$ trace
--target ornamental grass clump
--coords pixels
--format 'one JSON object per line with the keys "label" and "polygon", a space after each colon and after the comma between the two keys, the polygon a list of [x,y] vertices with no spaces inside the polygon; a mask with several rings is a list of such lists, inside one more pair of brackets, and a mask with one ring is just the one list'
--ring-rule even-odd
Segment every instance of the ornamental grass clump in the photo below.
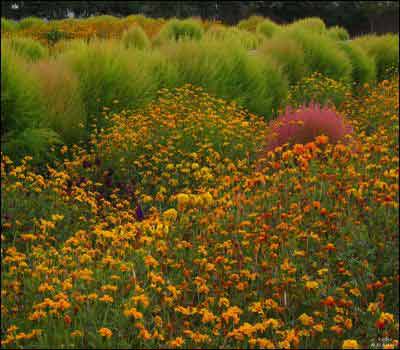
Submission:
{"label": "ornamental grass clump", "polygon": [[269,126],[270,131],[267,143],[266,151],[272,151],[276,148],[288,143],[291,144],[303,144],[314,141],[319,136],[324,136],[324,142],[335,143],[341,142],[345,143],[349,141],[349,135],[353,132],[352,128],[338,112],[325,106],[321,106],[317,104],[312,103],[307,106],[303,105],[300,109],[294,110],[290,107],[287,108],[284,114],[271,122]]}

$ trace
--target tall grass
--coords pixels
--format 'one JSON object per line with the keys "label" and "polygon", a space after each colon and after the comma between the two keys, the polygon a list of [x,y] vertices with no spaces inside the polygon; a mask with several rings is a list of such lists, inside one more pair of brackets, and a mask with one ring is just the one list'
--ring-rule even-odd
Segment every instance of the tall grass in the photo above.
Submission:
{"label": "tall grass", "polygon": [[11,50],[6,50],[3,42],[2,45],[1,74],[1,122],[2,126],[1,130],[2,136],[21,131],[28,127],[35,127],[39,125],[43,112],[39,91],[37,83],[29,70],[27,62],[15,52]]}
{"label": "tall grass", "polygon": [[301,45],[294,40],[295,39],[288,38],[284,41],[279,38],[273,38],[266,41],[258,50],[261,56],[266,56],[271,58],[282,68],[282,72],[286,75],[290,83],[293,84],[297,82],[307,75],[309,72],[305,59],[305,55]]}
{"label": "tall grass", "polygon": [[301,46],[304,52],[305,61],[310,71],[315,72],[319,72],[326,76],[339,81],[340,80],[347,82],[351,80],[352,67],[349,59],[346,55],[340,48],[336,42],[325,35],[311,32],[312,31],[298,29],[293,27],[276,34],[278,40],[284,41],[293,40]]}
{"label": "tall grass", "polygon": [[8,39],[4,39],[4,47],[7,51],[9,49],[14,51],[21,56],[28,60],[32,61],[36,61],[47,56],[48,54],[48,49],[39,42],[31,38],[25,37],[14,36]]}
{"label": "tall grass", "polygon": [[167,41],[176,41],[184,39],[199,40],[202,38],[204,31],[200,22],[196,20],[192,19],[180,20],[176,19],[172,19],[165,24],[160,31],[156,39],[156,43],[161,43]]}
{"label": "tall grass", "polygon": [[190,83],[204,87],[208,91],[220,97],[236,100],[240,104],[253,112],[261,114],[269,118],[277,107],[282,101],[287,90],[287,82],[276,66],[269,62],[250,56],[242,46],[236,41],[225,41],[209,40],[198,43],[186,42],[171,44],[162,48],[163,52],[177,65],[179,84]]}
{"label": "tall grass", "polygon": [[271,38],[276,32],[280,30],[280,26],[268,19],[263,20],[265,21],[260,22],[257,26],[256,31],[261,34],[268,38]]}
{"label": "tall grass", "polygon": [[231,41],[235,41],[245,48],[251,50],[258,48],[266,40],[261,34],[249,32],[248,31],[239,29],[235,27],[213,26],[206,33],[203,38],[205,40],[212,40]]}
{"label": "tall grass", "polygon": [[340,47],[346,54],[350,60],[352,65],[352,78],[353,82],[357,85],[375,81],[376,77],[376,71],[375,62],[373,58],[367,55],[367,54],[363,49],[352,42],[341,42]]}
{"label": "tall grass", "polygon": [[263,22],[265,18],[261,16],[257,16],[253,15],[246,19],[241,20],[237,25],[238,28],[242,30],[245,30],[255,32],[257,27],[259,24],[259,23]]}
{"label": "tall grass", "polygon": [[32,155],[38,160],[43,160],[51,145],[60,142],[60,138],[56,132],[44,126],[43,120],[45,116],[45,110],[43,106],[43,100],[39,92],[39,86],[37,82],[24,59],[11,50],[3,51],[3,45],[2,43],[1,76],[1,137],[2,151],[16,161],[26,155]]}
{"label": "tall grass", "polygon": [[150,46],[150,42],[146,34],[142,28],[136,25],[132,27],[123,33],[122,37],[122,41],[126,48],[133,47],[139,49],[148,49]]}
{"label": "tall grass", "polygon": [[24,18],[18,22],[18,25],[19,29],[26,29],[43,25],[45,23],[42,19],[35,17],[26,17]]}
{"label": "tall grass", "polygon": [[381,36],[371,35],[363,36],[355,39],[354,43],[364,49],[368,54],[368,55],[374,59],[376,66],[377,76],[378,80],[383,80],[388,78],[393,75],[394,72],[398,72],[399,62],[399,39],[398,35],[390,34]]}
{"label": "tall grass", "polygon": [[40,61],[33,66],[33,71],[39,83],[39,90],[42,95],[42,99],[45,111],[45,116],[44,125],[56,131],[61,137],[65,143],[70,144],[78,142],[84,138],[85,127],[87,123],[85,106],[81,94],[78,77],[74,73],[64,62],[58,61],[52,60]]}
{"label": "tall grass", "polygon": [[8,19],[4,18],[1,18],[1,33],[13,32],[17,30],[18,26],[17,22],[16,22],[13,20]]}
{"label": "tall grass", "polygon": [[335,40],[345,41],[350,39],[350,36],[348,32],[345,28],[339,26],[335,26],[328,29],[326,34],[330,37]]}
{"label": "tall grass", "polygon": [[65,61],[76,73],[79,78],[79,84],[82,92],[82,96],[87,111],[89,115],[89,122],[94,121],[100,122],[100,126],[104,120],[96,118],[100,115],[103,106],[110,108],[116,104],[128,108],[135,108],[141,106],[150,100],[154,83],[151,76],[144,68],[143,62],[141,62],[135,50],[127,50],[116,42],[112,41],[94,41],[89,44],[75,43],[80,49],[68,50],[65,54],[60,55],[60,59]]}
{"label": "tall grass", "polygon": [[287,26],[294,31],[299,30],[305,30],[310,31],[314,33],[317,33],[322,34],[326,32],[326,26],[323,20],[317,17],[311,17],[307,18],[304,18],[296,21]]}

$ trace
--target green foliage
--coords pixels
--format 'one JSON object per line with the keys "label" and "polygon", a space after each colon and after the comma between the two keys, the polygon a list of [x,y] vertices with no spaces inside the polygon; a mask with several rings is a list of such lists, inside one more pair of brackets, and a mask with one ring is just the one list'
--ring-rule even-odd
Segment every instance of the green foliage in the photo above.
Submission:
{"label": "green foliage", "polygon": [[65,143],[70,144],[78,142],[84,139],[84,132],[87,124],[85,107],[82,98],[78,78],[71,69],[63,62],[51,60],[37,62],[33,67],[33,71],[39,83],[39,90],[41,94],[45,110],[43,124],[47,127],[57,132]]}
{"label": "green foliage", "polygon": [[31,156],[38,162],[42,161],[48,156],[50,147],[54,145],[61,144],[62,142],[58,134],[53,130],[46,128],[26,128],[22,132],[9,134],[8,140],[3,145],[3,152],[8,155],[13,159],[19,160],[20,159],[27,155]]}
{"label": "green foliage", "polygon": [[264,17],[260,16],[255,16],[253,15],[246,19],[241,20],[237,25],[238,28],[242,30],[245,30],[255,32],[257,27],[259,24],[260,23],[264,21]]}
{"label": "green foliage", "polygon": [[349,40],[350,38],[350,36],[348,32],[345,28],[339,26],[335,26],[328,29],[327,34],[330,37],[335,40],[342,40],[340,41]]}
{"label": "green foliage", "polygon": [[310,18],[305,18],[298,20],[294,22],[289,25],[290,29],[297,30],[305,30],[321,34],[326,32],[326,26],[323,20],[317,17],[308,17]]}
{"label": "green foliage", "polygon": [[290,38],[283,40],[279,38],[273,38],[268,40],[260,47],[259,52],[262,57],[268,56],[272,59],[281,67],[282,71],[287,77],[290,83],[293,84],[300,80],[308,74],[308,69],[305,60],[305,56],[301,45],[294,40]]}
{"label": "green foliage", "polygon": [[2,43],[1,76],[1,112],[2,136],[2,141],[8,141],[7,135],[12,132],[17,133],[29,127],[37,127],[41,119],[43,111],[37,83],[29,71],[26,63],[23,58],[19,56],[13,51],[4,49],[4,43]]}
{"label": "green foliage", "polygon": [[368,35],[360,37],[354,40],[354,43],[364,49],[370,57],[374,59],[376,65],[377,77],[379,81],[390,78],[395,72],[398,72],[399,62],[399,39],[398,35],[392,34],[382,35],[384,36]]}
{"label": "green foliage", "polygon": [[10,32],[14,32],[16,29],[17,31],[18,26],[17,22],[14,21],[9,19],[3,18],[1,18],[1,32],[3,33]]}
{"label": "green foliage", "polygon": [[214,26],[209,29],[203,38],[205,40],[218,40],[225,41],[227,40],[231,41],[235,41],[245,48],[251,50],[258,48],[265,40],[261,34],[255,33],[250,32],[233,27]]}
{"label": "green foliage", "polygon": [[263,20],[265,21],[260,22],[257,26],[257,33],[259,33],[263,35],[268,38],[270,38],[280,29],[279,25],[268,19]]}
{"label": "green foliage", "polygon": [[222,98],[233,99],[253,112],[261,114],[268,118],[272,116],[274,110],[280,105],[287,90],[287,83],[277,67],[271,62],[267,62],[254,56],[250,56],[242,46],[236,41],[218,41],[209,40],[198,43],[190,42],[177,43],[162,47],[163,51],[178,67],[178,75],[180,84],[189,83],[203,87],[208,91]]}
{"label": "green foliage", "polygon": [[301,46],[304,52],[306,64],[311,72],[318,72],[335,80],[350,81],[351,77],[352,67],[350,61],[344,52],[341,51],[338,45],[335,41],[324,35],[305,30],[291,28],[277,34],[277,40],[293,40]]}
{"label": "green foliage", "polygon": [[55,44],[64,38],[65,38],[65,33],[64,33],[56,28],[53,28],[53,29],[48,32],[47,32],[46,36],[47,40],[50,45],[54,45]]}
{"label": "green foliage", "polygon": [[28,28],[40,26],[44,24],[44,22],[42,19],[35,17],[25,17],[27,18],[23,18],[20,22],[19,20],[18,25],[19,29],[28,29]]}
{"label": "green foliage", "polygon": [[15,51],[19,55],[30,61],[36,61],[45,57],[48,55],[48,51],[46,47],[45,47],[39,42],[33,39],[26,37],[15,36],[9,39],[4,39],[5,49],[9,49]]}
{"label": "green foliage", "polygon": [[350,60],[353,68],[352,71],[352,80],[356,85],[360,85],[369,82],[373,82],[376,78],[376,70],[375,63],[373,58],[369,57],[363,49],[352,42],[340,42],[340,47],[346,54]]}
{"label": "green foliage", "polygon": [[176,19],[172,19],[165,24],[162,28],[157,38],[157,41],[162,42],[171,40],[176,41],[184,39],[199,40],[202,38],[204,32],[200,22],[196,20],[192,19],[180,20]]}
{"label": "green foliage", "polygon": [[141,27],[137,26],[133,26],[133,27],[124,32],[122,36],[122,41],[126,48],[133,47],[139,49],[146,49],[150,47],[150,42],[146,34]]}
{"label": "green foliage", "polygon": [[351,94],[351,89],[349,85],[339,81],[336,81],[319,73],[314,73],[310,76],[304,78],[290,88],[288,101],[291,106],[299,107],[305,104],[307,105],[312,102],[322,105],[334,105],[337,107],[341,105]]}
{"label": "green foliage", "polygon": [[135,108],[140,106],[149,101],[155,83],[153,79],[145,69],[144,63],[140,60],[136,50],[127,50],[113,41],[94,41],[86,45],[81,42],[77,42],[74,49],[70,49],[64,55],[60,55],[60,59],[64,60],[76,73],[79,78],[80,86],[82,93],[82,98],[89,116],[89,124],[94,121],[100,122],[99,126],[103,125],[106,120],[98,119],[103,107],[112,108],[117,100],[119,105],[128,108]]}

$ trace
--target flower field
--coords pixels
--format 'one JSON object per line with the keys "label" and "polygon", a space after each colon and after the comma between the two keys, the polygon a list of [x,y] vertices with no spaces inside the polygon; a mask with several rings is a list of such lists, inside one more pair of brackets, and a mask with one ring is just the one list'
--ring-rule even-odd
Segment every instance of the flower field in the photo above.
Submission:
{"label": "flower field", "polygon": [[[159,78],[158,83],[126,95],[124,81],[110,80],[113,73],[122,79],[125,73],[115,65],[110,75],[102,74],[104,91],[95,89],[94,77],[114,59],[105,50],[117,50],[114,42],[105,47],[73,44],[61,49],[65,55],[53,56],[50,67],[62,67],[67,77],[71,68],[79,72],[77,80],[67,80],[71,86],[79,86],[80,96],[71,95],[71,101],[80,101],[83,113],[61,103],[49,105],[58,113],[56,122],[69,122],[60,116],[86,114],[85,124],[77,126],[79,117],[68,124],[30,124],[19,118],[13,125],[12,115],[27,116],[26,112],[7,104],[12,112],[1,118],[10,131],[2,136],[7,142],[1,163],[2,234],[1,239],[1,340],[2,348],[272,348],[398,348],[399,328],[399,183],[399,100],[398,75],[389,62],[381,78],[364,81],[366,75],[350,68],[346,80],[335,79],[335,75],[348,70],[347,65],[328,65],[324,74],[308,65],[298,81],[282,83],[277,76],[265,83],[252,83],[258,74],[251,57],[238,55],[236,68],[247,81],[236,90],[237,76],[221,81],[202,79],[178,65],[174,69],[162,58],[169,55],[183,62],[184,45],[197,45],[200,56],[205,44],[195,39],[169,44],[156,57],[144,52],[131,59],[153,58],[153,66],[143,66]],[[41,136],[31,130],[49,130],[63,135],[73,126],[82,133],[77,142],[46,143],[46,153],[27,146],[23,155],[14,140],[18,134],[35,143]],[[230,67],[215,45],[205,65],[192,61],[207,72],[207,64],[218,64],[219,74]],[[125,102],[142,92],[147,90],[149,99],[140,105],[127,106]],[[30,73],[39,66],[12,52]],[[103,55],[97,66],[86,65],[94,51]],[[170,78],[174,75],[192,77],[175,87]],[[106,88],[123,84],[119,95],[105,94]],[[117,51],[120,63],[131,69],[130,62],[123,60],[126,51]],[[290,62],[282,66],[282,72],[294,72],[296,63]],[[258,104],[260,90],[271,99]],[[304,60],[315,52],[306,50]],[[64,93],[51,101],[62,101]],[[272,87],[282,86],[282,94]],[[278,144],[272,134],[279,133]],[[259,74],[268,74],[266,66]]]}

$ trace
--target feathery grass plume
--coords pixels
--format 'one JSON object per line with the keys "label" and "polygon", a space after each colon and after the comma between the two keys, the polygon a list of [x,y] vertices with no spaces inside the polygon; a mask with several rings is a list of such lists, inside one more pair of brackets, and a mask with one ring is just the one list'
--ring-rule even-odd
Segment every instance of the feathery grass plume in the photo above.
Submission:
{"label": "feathery grass plume", "polygon": [[261,34],[249,32],[244,30],[241,30],[235,27],[225,27],[221,25],[214,25],[209,29],[203,37],[203,41],[212,40],[233,40],[237,41],[240,45],[249,50],[253,50],[259,47],[265,40],[265,39]]}
{"label": "feathery grass plume", "polygon": [[146,34],[140,26],[135,25],[130,28],[122,34],[122,41],[126,48],[132,47],[143,50],[144,49],[148,49],[150,46],[150,42]]}
{"label": "feathery grass plume", "polygon": [[301,45],[293,39],[289,38],[283,41],[278,38],[272,38],[265,41],[263,45],[257,50],[261,56],[269,56],[282,68],[282,72],[286,75],[291,84],[297,83],[309,73],[307,65],[305,61],[305,55]]}
{"label": "feathery grass plume", "polygon": [[238,22],[237,27],[242,30],[246,30],[248,31],[255,32],[258,25],[260,23],[265,19],[264,17],[260,16],[253,15],[246,19],[244,19]]}
{"label": "feathery grass plume", "polygon": [[249,55],[245,49],[235,40],[208,40],[197,43],[191,42],[181,42],[168,45],[161,48],[171,61],[177,65],[180,84],[189,83],[200,86],[219,97],[234,99],[240,104],[254,112],[270,117],[273,111],[280,102],[280,96],[287,91],[287,83],[277,67],[270,62]]}
{"label": "feathery grass plume", "polygon": [[288,25],[288,28],[295,30],[305,30],[310,31],[314,33],[317,33],[322,34],[326,32],[326,26],[323,20],[317,17],[308,17],[310,18],[305,18],[295,21]]}
{"label": "feathery grass plume", "polygon": [[340,47],[346,54],[350,60],[352,67],[352,78],[353,82],[357,85],[362,85],[368,82],[374,82],[376,78],[376,71],[375,62],[373,58],[369,56],[362,48],[358,46],[353,42],[349,41],[350,42],[339,42]]}
{"label": "feathery grass plume", "polygon": [[276,32],[280,30],[280,26],[274,22],[269,19],[265,19],[265,20],[261,22],[258,24],[256,29],[257,33],[264,35],[267,38],[271,38]]}
{"label": "feathery grass plume", "polygon": [[193,19],[188,19],[184,20],[172,19],[167,22],[161,29],[156,39],[156,43],[161,43],[167,41],[178,41],[183,39],[198,40],[202,38],[204,31],[201,24],[198,20]]}
{"label": "feathery grass plume", "polygon": [[308,106],[304,105],[299,109],[294,110],[288,106],[283,115],[272,121],[269,126],[270,136],[268,137],[266,151],[272,151],[277,147],[281,146],[287,143],[294,144],[303,144],[314,141],[316,137],[322,135],[327,136],[330,143],[346,142],[350,139],[346,136],[353,132],[352,128],[337,111],[315,104],[309,104]]}
{"label": "feathery grass plume", "polygon": [[14,36],[14,37],[8,39],[4,39],[5,49],[10,49],[14,51],[19,55],[30,61],[36,61],[45,57],[48,56],[48,49],[39,42],[31,38],[27,37]]}
{"label": "feathery grass plume", "polygon": [[86,110],[82,98],[78,78],[71,68],[66,65],[65,62],[53,60],[39,61],[33,67],[33,72],[36,76],[40,86],[39,90],[43,97],[43,102],[45,110],[43,124],[48,127],[57,132],[65,143],[70,144],[84,140],[87,122]]}
{"label": "feathery grass plume", "polygon": [[[141,62],[134,49],[127,50],[117,42],[111,40],[105,41],[95,40],[88,44],[77,43],[79,49],[70,50],[59,56],[59,59],[64,60],[76,73],[79,79],[80,86],[85,107],[89,115],[89,125],[99,117],[103,107],[110,108],[114,106],[114,100],[119,101],[118,106],[123,106],[127,108],[136,108],[148,102],[151,97],[151,92],[155,83],[153,79],[145,69],[144,62]],[[106,121],[101,118],[96,121],[101,122],[99,126]]]}
{"label": "feathery grass plume", "polygon": [[1,33],[5,33],[12,32],[16,31],[18,27],[18,23],[16,21],[5,18],[1,18]]}
{"label": "feathery grass plume", "polygon": [[345,28],[338,26],[333,26],[335,27],[330,27],[327,31],[327,35],[333,39],[342,41],[349,40],[350,38],[350,36],[348,32]]}
{"label": "feathery grass plume", "polygon": [[356,38],[353,42],[358,45],[366,51],[368,55],[374,59],[376,66],[377,77],[378,81],[390,78],[394,73],[398,72],[399,62],[399,38],[397,34],[387,34],[382,36],[372,35],[367,35]]}
{"label": "feathery grass plume", "polygon": [[29,70],[27,62],[20,56],[13,51],[5,49],[4,44],[6,43],[2,42],[1,59],[1,125],[2,141],[8,141],[7,135],[12,132],[20,132],[29,127],[37,127],[40,123],[43,113],[43,107],[39,91],[38,83],[34,78]]}
{"label": "feathery grass plume", "polygon": [[276,34],[277,40],[294,40],[302,47],[305,57],[305,61],[310,71],[315,72],[319,72],[326,76],[336,80],[349,81],[351,80],[352,65],[349,59],[345,53],[340,50],[340,48],[336,42],[325,35],[320,34],[305,30],[299,29],[291,27],[293,28],[288,28]]}
{"label": "feathery grass plume", "polygon": [[154,50],[142,51],[134,50],[130,51],[132,55],[136,56],[138,61],[143,65],[144,69],[149,75],[154,83],[151,87],[151,96],[155,96],[160,89],[165,88],[173,88],[177,86],[179,80],[178,71],[177,67],[175,63],[170,61],[161,51],[157,49],[152,49]]}
{"label": "feathery grass plume", "polygon": [[34,27],[38,27],[46,23],[41,19],[36,17],[26,17],[24,18],[18,22],[18,25],[19,29],[26,29]]}

